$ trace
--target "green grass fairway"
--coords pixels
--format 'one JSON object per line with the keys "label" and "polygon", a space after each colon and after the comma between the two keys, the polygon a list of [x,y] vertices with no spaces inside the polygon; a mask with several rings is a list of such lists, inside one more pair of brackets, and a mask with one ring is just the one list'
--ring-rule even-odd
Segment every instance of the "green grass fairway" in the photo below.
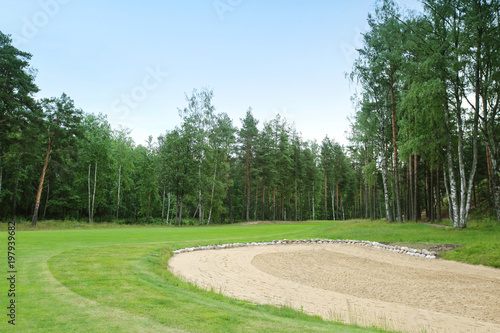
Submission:
{"label": "green grass fairway", "polygon": [[[19,225],[16,234],[16,331],[21,332],[259,332],[381,332],[375,328],[359,328],[326,321],[290,309],[259,305],[223,297],[219,293],[203,291],[178,279],[167,270],[167,263],[172,250],[188,246],[234,242],[267,241],[275,239],[314,238],[323,237],[402,242],[452,243],[466,245],[446,254],[448,258],[500,267],[499,227],[494,225],[463,230],[453,230],[417,224],[388,224],[384,222],[353,221],[349,222],[309,222],[297,224],[272,224],[174,228],[170,227],[100,228],[98,224],[79,229],[45,230],[28,231],[26,225]],[[1,303],[5,313],[0,324],[0,331],[15,331],[8,324],[7,309],[10,299],[6,294],[9,288],[7,279],[2,277],[0,285]],[[4,263],[7,267],[7,232],[3,231]],[[2,223],[2,231],[8,227]]]}

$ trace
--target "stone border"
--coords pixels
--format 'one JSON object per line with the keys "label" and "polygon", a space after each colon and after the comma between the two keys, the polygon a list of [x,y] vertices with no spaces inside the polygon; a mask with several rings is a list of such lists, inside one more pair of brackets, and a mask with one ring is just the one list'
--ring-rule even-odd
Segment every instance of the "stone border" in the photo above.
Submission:
{"label": "stone border", "polygon": [[243,247],[254,246],[280,245],[293,244],[346,244],[362,246],[375,248],[376,249],[388,251],[396,253],[405,254],[417,257],[431,259],[436,259],[438,254],[434,251],[429,251],[425,249],[414,249],[406,247],[386,245],[376,242],[352,240],[342,240],[322,239],[290,240],[285,239],[281,240],[274,240],[270,242],[233,243],[192,247],[172,251],[176,254],[205,250],[214,250]]}

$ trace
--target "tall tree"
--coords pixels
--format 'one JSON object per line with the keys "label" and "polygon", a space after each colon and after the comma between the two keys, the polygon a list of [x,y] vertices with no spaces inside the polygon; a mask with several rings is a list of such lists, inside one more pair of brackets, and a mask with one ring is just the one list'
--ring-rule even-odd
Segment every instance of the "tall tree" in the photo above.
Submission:
{"label": "tall tree", "polygon": [[[34,82],[36,71],[30,67],[31,54],[21,51],[13,46],[11,37],[0,32],[0,203],[6,198],[5,181],[11,179],[17,179],[19,174],[16,170],[20,170],[15,165],[20,164],[19,155],[23,153],[20,149],[32,148],[33,144],[28,142],[35,136],[33,130],[38,129],[43,118],[42,110],[33,98],[38,89]],[[10,176],[6,171],[6,163],[7,159],[15,164],[7,168],[13,172]]]}
{"label": "tall tree", "polygon": [[[389,105],[392,123],[392,136],[394,179],[394,188],[396,200],[396,220],[402,223],[401,196],[398,151],[398,128],[396,111],[398,99],[398,77],[402,55],[401,47],[402,41],[402,26],[399,20],[400,15],[396,4],[391,0],[382,0],[376,5],[375,16],[369,15],[368,22],[371,30],[364,35],[364,47],[361,51],[361,59],[356,63],[354,74],[358,76],[372,96],[372,100],[380,111],[379,118],[382,122],[381,127],[385,126],[385,115],[384,111],[385,105]],[[385,140],[379,140],[380,151],[385,150]],[[388,211],[388,195],[385,195],[386,209]],[[388,94],[390,100],[386,100],[385,90]],[[376,85],[370,88],[371,83]],[[384,189],[388,186],[384,184]]]}
{"label": "tall tree", "polygon": [[236,129],[232,126],[232,121],[226,113],[216,115],[214,123],[209,135],[209,143],[211,154],[211,160],[210,164],[213,170],[213,175],[211,187],[210,197],[206,200],[210,202],[207,224],[219,217],[227,210],[222,207],[224,201],[227,196],[227,179],[229,175],[229,158],[235,142],[235,137]]}
{"label": "tall tree", "polygon": [[175,194],[176,203],[175,208],[175,224],[182,225],[182,220],[184,203],[184,199],[187,193],[191,193],[195,188],[194,184],[196,183],[197,173],[193,171],[196,169],[197,161],[193,159],[192,146],[192,138],[181,129],[177,128],[165,134],[165,139],[160,141],[160,152],[162,163],[162,168],[165,168],[166,178],[168,179],[167,186],[168,191]]}
{"label": "tall tree", "polygon": [[[500,223],[500,181],[499,177],[500,169],[499,163],[500,153],[500,139],[498,138],[500,129],[499,113],[500,109],[500,41],[498,37],[500,33],[500,1],[496,0],[491,1],[479,0],[463,3],[464,19],[464,26],[468,28],[464,31],[465,37],[464,57],[467,61],[466,74],[469,90],[463,90],[464,97],[474,112],[474,133],[477,133],[477,117],[480,119],[483,138],[488,152],[487,156],[490,172],[491,190],[497,219]],[[477,160],[477,134],[473,138],[474,152],[474,159]],[[469,182],[469,193],[471,184]]]}
{"label": "tall tree", "polygon": [[[387,52],[387,57],[382,56],[388,65],[388,72],[390,91],[390,99],[392,123],[393,147],[394,151],[393,155],[394,163],[393,161],[395,184],[397,214],[396,218],[398,222],[402,222],[401,203],[401,194],[400,185],[397,137],[396,103],[395,96],[395,76],[400,60],[400,50],[397,49],[401,26],[397,18],[399,15],[397,12],[397,8],[392,0],[384,0],[382,7],[378,9],[379,18],[382,20],[383,24],[380,31],[380,36],[384,44],[385,51]],[[391,46],[394,42],[396,40],[395,46]]]}
{"label": "tall tree", "polygon": [[[474,35],[474,28],[465,24],[465,9],[468,5],[458,0],[449,1],[439,0],[429,0],[423,3],[433,29],[431,38],[438,41],[438,45],[434,47],[435,53],[441,65],[436,72],[436,79],[440,79],[441,85],[442,105],[447,138],[446,153],[447,177],[449,185],[450,202],[453,224],[456,228],[466,228],[472,194],[472,188],[477,165],[477,145],[479,110],[479,106],[477,97],[471,112],[464,107],[464,93],[467,88],[467,56],[470,46],[477,50],[478,45],[470,45]],[[468,178],[465,164],[464,147],[465,136],[468,130],[466,126],[467,118],[472,120],[470,135],[472,139],[472,151],[473,159]],[[478,79],[480,64],[476,63],[473,67],[473,81]],[[471,88],[478,97],[479,92],[475,83]],[[455,172],[457,165],[459,173],[458,180]],[[453,147],[454,142],[453,135],[456,140],[456,147]]]}
{"label": "tall tree", "polygon": [[81,172],[80,184],[87,188],[88,196],[88,202],[87,206],[88,212],[89,222],[93,224],[96,206],[104,206],[108,197],[107,193],[110,189],[107,185],[111,183],[110,179],[114,179],[114,175],[112,171],[110,159],[111,155],[111,130],[110,125],[104,115],[87,114],[82,123],[83,129],[83,137],[80,154],[81,158],[80,168]]}
{"label": "tall tree", "polygon": [[138,159],[139,157],[138,166],[139,175],[138,188],[141,208],[140,212],[142,216],[146,216],[146,223],[149,224],[152,211],[152,207],[155,207],[155,204],[158,200],[158,191],[157,168],[157,152],[152,136],[149,136],[146,146],[139,146],[137,149]]}
{"label": "tall tree", "polygon": [[197,209],[199,218],[199,225],[203,225],[205,204],[203,200],[205,191],[207,191],[210,183],[211,175],[204,166],[209,166],[208,155],[210,154],[208,142],[209,129],[213,125],[215,116],[215,109],[212,103],[213,95],[213,91],[206,89],[199,91],[195,89],[190,97],[186,96],[186,101],[188,106],[183,109],[179,109],[179,113],[183,120],[182,126],[185,133],[191,137],[193,158],[198,162],[198,205]]}
{"label": "tall tree", "polygon": [[134,170],[133,155],[134,143],[130,136],[131,130],[126,128],[121,128],[113,132],[113,161],[116,163],[115,168],[117,169],[116,196],[116,220],[119,220],[120,207],[122,194],[124,189],[128,191],[132,188],[132,180],[131,176]]}
{"label": "tall tree", "polygon": [[248,222],[250,217],[250,213],[251,185],[250,181],[251,173],[251,165],[253,161],[254,155],[255,145],[255,141],[258,135],[258,128],[257,130],[258,121],[253,117],[251,108],[248,108],[245,119],[241,119],[242,123],[242,127],[239,132],[240,143],[244,158],[245,162],[245,173],[246,177],[245,184],[246,212],[246,221]]}
{"label": "tall tree", "polygon": [[36,198],[32,222],[31,226],[35,227],[37,222],[41,196],[47,168],[52,151],[54,142],[58,142],[62,147],[73,139],[77,131],[78,124],[81,120],[81,110],[75,108],[74,103],[64,92],[60,98],[46,99],[42,101],[47,129],[47,148],[37,193]]}

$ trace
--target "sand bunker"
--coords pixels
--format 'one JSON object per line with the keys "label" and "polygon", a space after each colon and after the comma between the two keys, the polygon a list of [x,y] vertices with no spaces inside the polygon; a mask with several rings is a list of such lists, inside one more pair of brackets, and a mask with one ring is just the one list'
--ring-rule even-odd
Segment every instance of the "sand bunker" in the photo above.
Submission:
{"label": "sand bunker", "polygon": [[170,269],[175,274],[202,287],[219,291],[228,296],[262,304],[285,305],[328,319],[368,326],[376,325],[382,328],[400,330],[406,332],[500,332],[500,270],[488,267],[470,265],[438,259],[430,260],[363,247],[341,244],[302,244],[298,245],[260,246],[201,251],[177,254],[169,262]]}

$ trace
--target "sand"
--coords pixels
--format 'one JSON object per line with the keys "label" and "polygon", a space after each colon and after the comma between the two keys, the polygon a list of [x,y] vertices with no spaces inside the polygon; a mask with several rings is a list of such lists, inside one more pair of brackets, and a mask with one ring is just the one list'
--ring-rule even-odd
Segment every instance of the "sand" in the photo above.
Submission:
{"label": "sand", "polygon": [[407,332],[500,332],[500,270],[488,267],[471,265],[437,259],[426,259],[363,247],[344,244],[302,244],[294,245],[258,246],[184,253],[173,256],[169,263],[170,270],[175,274],[206,289],[213,289],[231,297],[257,303],[291,307],[332,320]]}

